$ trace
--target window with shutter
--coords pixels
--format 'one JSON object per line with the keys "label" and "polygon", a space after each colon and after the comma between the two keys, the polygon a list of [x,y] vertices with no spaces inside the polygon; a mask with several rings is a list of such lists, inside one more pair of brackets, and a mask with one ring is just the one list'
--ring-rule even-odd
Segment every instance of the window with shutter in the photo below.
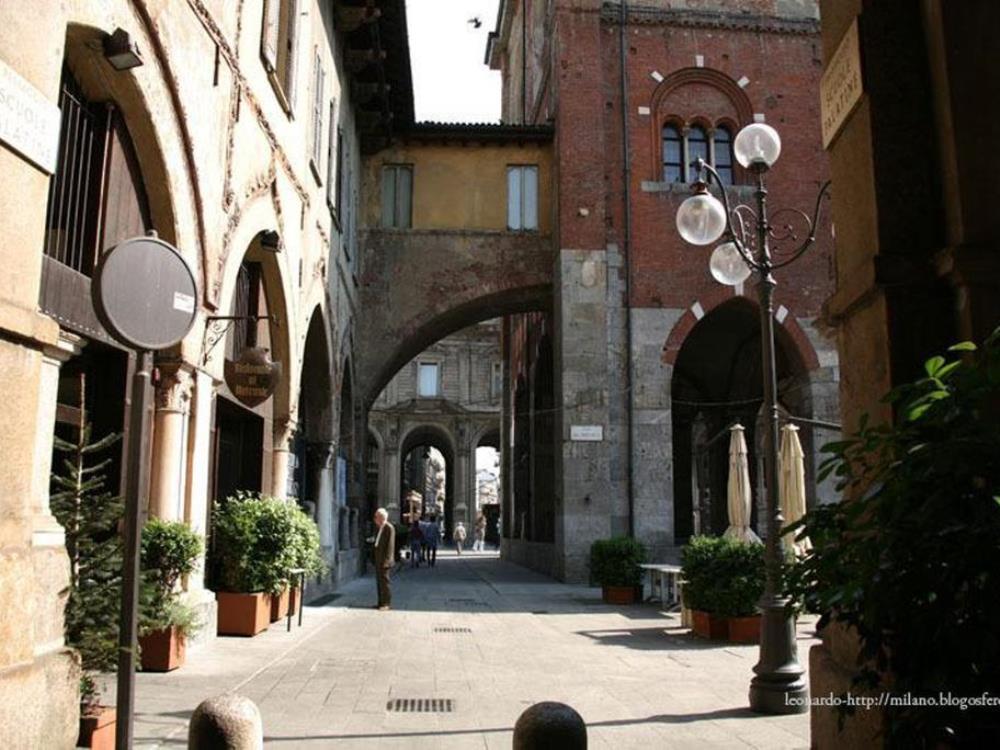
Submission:
{"label": "window with shutter", "polygon": [[538,230],[538,167],[534,165],[508,166],[508,229],[515,230]]}
{"label": "window with shutter", "polygon": [[263,25],[261,41],[261,53],[266,69],[270,72],[277,71],[278,59],[279,36],[281,21],[282,0],[265,0],[264,7]]}
{"label": "window with shutter", "polygon": [[338,173],[337,136],[338,132],[337,123],[337,101],[334,97],[329,104],[329,118],[327,144],[327,169],[326,202],[339,229],[339,218],[337,214],[337,205]]}
{"label": "window with shutter", "polygon": [[411,225],[413,177],[411,165],[385,165],[382,172],[382,226],[388,228],[395,228],[408,229]]}
{"label": "window with shutter", "polygon": [[321,57],[317,47],[314,53],[312,116],[311,131],[311,168],[318,183],[322,184],[321,170],[322,156],[323,105],[325,78]]}
{"label": "window with shutter", "polygon": [[272,85],[283,108],[290,114],[295,107],[296,95],[296,74],[298,51],[298,31],[299,11],[298,0],[265,0],[261,40],[261,57]]}

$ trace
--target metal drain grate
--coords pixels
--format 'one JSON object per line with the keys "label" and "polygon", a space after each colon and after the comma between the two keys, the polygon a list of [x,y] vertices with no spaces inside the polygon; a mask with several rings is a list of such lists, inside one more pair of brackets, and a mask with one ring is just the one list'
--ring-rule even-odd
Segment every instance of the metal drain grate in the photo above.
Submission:
{"label": "metal drain grate", "polygon": [[439,713],[450,713],[454,711],[454,699],[426,698],[397,698],[387,702],[386,710],[392,712],[416,712]]}
{"label": "metal drain grate", "polygon": [[471,634],[472,631],[471,628],[463,627],[435,627],[432,632],[439,633],[458,633]]}
{"label": "metal drain grate", "polygon": [[480,607],[489,607],[488,603],[480,600],[469,598],[447,598],[447,603],[467,606]]}

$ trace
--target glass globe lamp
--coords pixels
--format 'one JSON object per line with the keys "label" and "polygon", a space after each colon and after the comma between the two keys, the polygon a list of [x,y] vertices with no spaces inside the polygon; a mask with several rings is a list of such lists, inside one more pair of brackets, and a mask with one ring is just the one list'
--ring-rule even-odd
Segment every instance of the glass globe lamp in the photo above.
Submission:
{"label": "glass globe lamp", "polygon": [[735,137],[733,147],[736,159],[745,168],[770,168],[778,159],[781,149],[781,140],[777,131],[770,126],[763,123],[753,123],[743,128]]}
{"label": "glass globe lamp", "polygon": [[709,267],[713,278],[721,284],[729,286],[735,286],[747,280],[751,274],[751,270],[733,242],[727,242],[716,247],[710,258]]}
{"label": "glass globe lamp", "polygon": [[726,227],[726,214],[723,204],[707,191],[698,193],[686,199],[678,209],[676,221],[678,231],[684,240],[695,245],[706,245],[714,243],[721,237]]}

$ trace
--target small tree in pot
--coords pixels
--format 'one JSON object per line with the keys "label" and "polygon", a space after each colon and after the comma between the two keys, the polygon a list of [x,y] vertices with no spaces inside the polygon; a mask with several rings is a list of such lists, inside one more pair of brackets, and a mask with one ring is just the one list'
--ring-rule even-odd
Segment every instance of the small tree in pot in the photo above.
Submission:
{"label": "small tree in pot", "polygon": [[760,622],[757,604],[763,593],[765,574],[763,545],[724,537],[695,536],[682,550],[682,576],[684,580],[684,603],[692,612],[695,633],[703,637],[755,643],[759,640]]}
{"label": "small tree in pot", "polygon": [[182,601],[178,587],[181,577],[193,572],[202,551],[202,538],[183,523],[152,519],[145,526],[142,533],[141,562],[145,587],[140,624],[141,667],[148,671],[171,671],[184,663],[187,638],[195,633],[199,625],[196,612],[191,606]]}
{"label": "small tree in pot", "polygon": [[602,586],[602,596],[605,602],[615,604],[632,604],[641,599],[641,583],[642,569],[638,566],[646,560],[646,547],[636,540],[628,537],[616,537],[608,540],[597,540],[591,545],[590,564],[592,578]]}

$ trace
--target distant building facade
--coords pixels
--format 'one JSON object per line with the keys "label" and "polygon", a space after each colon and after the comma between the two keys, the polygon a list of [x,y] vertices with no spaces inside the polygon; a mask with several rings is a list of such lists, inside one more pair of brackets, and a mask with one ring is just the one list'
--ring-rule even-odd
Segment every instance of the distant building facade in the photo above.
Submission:
{"label": "distant building facade", "polygon": [[444,457],[443,520],[447,540],[457,521],[469,527],[481,506],[475,454],[478,447],[499,448],[502,383],[499,339],[500,321],[486,321],[443,338],[401,368],[377,398],[368,416],[368,491],[371,505],[377,503],[387,508],[393,521],[410,519],[409,495],[414,492],[423,497],[423,513],[437,514],[439,491],[431,475],[437,471],[429,449],[434,448]]}

